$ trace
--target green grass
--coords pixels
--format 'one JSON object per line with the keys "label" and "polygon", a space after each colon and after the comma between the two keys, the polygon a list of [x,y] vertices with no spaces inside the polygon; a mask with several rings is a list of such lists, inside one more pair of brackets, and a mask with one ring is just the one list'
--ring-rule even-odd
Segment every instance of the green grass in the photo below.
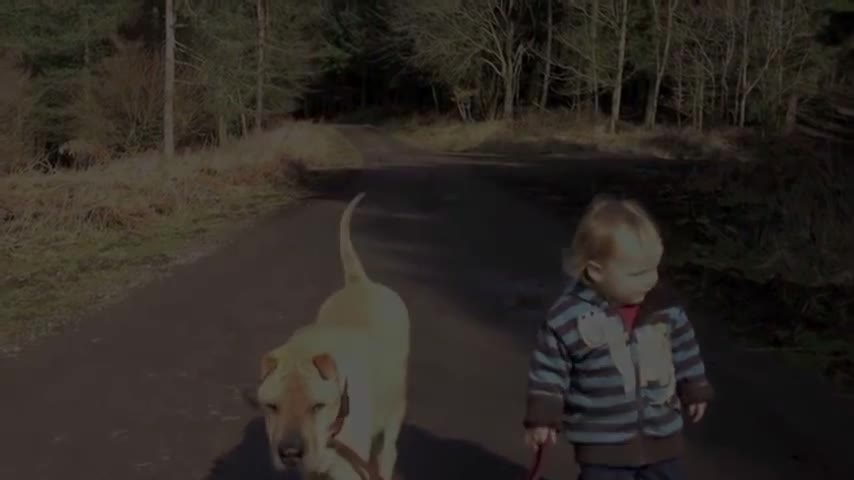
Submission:
{"label": "green grass", "polygon": [[32,245],[4,258],[4,275],[0,287],[0,338],[0,352],[12,353],[33,341],[53,333],[92,310],[93,306],[101,307],[121,299],[134,287],[146,283],[167,272],[175,264],[193,260],[208,253],[259,217],[298,200],[297,196],[270,192],[246,198],[227,212],[218,209],[198,210],[191,214],[165,218],[137,231],[104,231],[61,244]]}
{"label": "green grass", "polygon": [[78,319],[97,308],[120,299],[130,289],[169,271],[170,267],[209,251],[267,213],[300,200],[305,193],[293,176],[300,170],[293,165],[319,169],[361,165],[361,155],[334,127],[299,122],[286,124],[279,129],[251,136],[218,149],[206,149],[165,161],[152,155],[119,160],[84,171],[59,171],[49,174],[26,171],[0,178],[0,352],[12,353]]}

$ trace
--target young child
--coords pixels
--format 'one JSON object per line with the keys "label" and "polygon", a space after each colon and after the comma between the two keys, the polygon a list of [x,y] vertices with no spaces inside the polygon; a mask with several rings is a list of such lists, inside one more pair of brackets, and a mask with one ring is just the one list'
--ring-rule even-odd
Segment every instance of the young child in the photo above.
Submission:
{"label": "young child", "polygon": [[556,441],[558,431],[574,446],[576,459],[581,469],[579,480],[675,480],[684,478],[678,459],[682,451],[683,407],[695,423],[703,417],[707,403],[713,396],[692,327],[682,307],[659,281],[657,270],[664,250],[658,228],[647,212],[636,202],[604,196],[594,199],[579,223],[565,267],[571,280],[540,328],[528,376],[525,441],[534,448]]}

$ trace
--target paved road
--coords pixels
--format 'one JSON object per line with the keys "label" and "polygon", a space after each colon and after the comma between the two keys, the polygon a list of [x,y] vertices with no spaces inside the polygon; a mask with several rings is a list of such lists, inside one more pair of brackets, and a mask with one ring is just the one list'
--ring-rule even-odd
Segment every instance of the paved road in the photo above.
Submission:
{"label": "paved road", "polygon": [[[127,301],[96,314],[76,330],[47,340],[0,365],[0,478],[20,480],[113,480],[117,479],[246,480],[271,478],[261,420],[243,398],[242,390],[255,384],[261,353],[285,340],[293,328],[310,321],[321,300],[341,283],[335,232],[342,209],[356,191],[368,192],[354,219],[353,239],[371,276],[396,288],[408,303],[414,321],[409,414],[401,439],[398,471],[405,480],[517,479],[530,456],[521,446],[519,426],[528,353],[542,310],[557,287],[559,247],[567,241],[566,223],[479,176],[493,159],[436,158],[402,147],[369,128],[347,127],[343,130],[367,155],[372,167],[362,173],[351,173],[305,205],[283,211],[208,258],[177,268],[172,276],[139,289]],[[698,314],[698,328],[720,396],[702,425],[690,429],[689,468],[693,479],[854,479],[850,458],[851,407],[764,356],[757,360],[733,349],[715,325]],[[547,477],[554,480],[575,478],[571,454],[566,446],[549,451]],[[580,162],[575,177],[581,193],[598,167]]]}

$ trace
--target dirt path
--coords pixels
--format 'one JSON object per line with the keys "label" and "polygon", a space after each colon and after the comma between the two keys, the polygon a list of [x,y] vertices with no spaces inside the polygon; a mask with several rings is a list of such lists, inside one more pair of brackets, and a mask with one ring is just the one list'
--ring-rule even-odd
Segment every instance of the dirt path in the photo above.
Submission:
{"label": "dirt path", "polygon": [[[519,442],[519,429],[527,354],[542,307],[558,286],[557,252],[568,232],[558,219],[478,178],[482,166],[425,156],[388,140],[372,129],[350,127],[343,129],[377,167],[335,184],[329,192],[301,207],[284,211],[207,259],[178,268],[172,276],[137,291],[128,301],[95,315],[75,331],[48,340],[13,359],[0,362],[0,426],[0,478],[90,480],[173,479],[242,480],[271,478],[261,422],[244,400],[240,390],[256,382],[259,354],[285,340],[292,329],[310,320],[322,299],[341,283],[337,254],[337,221],[346,201],[358,190],[368,193],[354,220],[354,241],[371,276],[396,288],[408,302],[414,321],[409,414],[401,440],[398,470],[406,480],[516,479],[529,459]],[[699,320],[701,336],[708,332],[707,356],[722,396],[701,426],[690,430],[689,466],[693,479],[851,479],[851,460],[844,455],[853,410],[813,389],[808,403],[795,401],[808,383],[791,380],[771,364],[749,369],[711,327]],[[572,459],[566,446],[549,452],[549,479],[572,478]],[[583,188],[587,167],[579,167],[579,189]],[[773,379],[766,392],[761,389],[764,379]],[[831,410],[834,423],[820,415]]]}

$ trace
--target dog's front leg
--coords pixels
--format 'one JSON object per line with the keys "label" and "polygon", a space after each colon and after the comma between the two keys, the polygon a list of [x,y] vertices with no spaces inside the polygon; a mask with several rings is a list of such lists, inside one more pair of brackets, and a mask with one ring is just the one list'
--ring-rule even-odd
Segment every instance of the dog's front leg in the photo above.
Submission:
{"label": "dog's front leg", "polygon": [[401,429],[405,414],[405,404],[401,404],[395,411],[390,414],[387,420],[382,436],[382,441],[377,455],[379,472],[383,480],[392,480],[393,474],[398,452],[397,449],[397,442]]}
{"label": "dog's front leg", "polygon": [[329,472],[328,478],[331,480],[364,480],[357,469],[356,471],[357,466],[351,464],[343,458],[337,460]]}

